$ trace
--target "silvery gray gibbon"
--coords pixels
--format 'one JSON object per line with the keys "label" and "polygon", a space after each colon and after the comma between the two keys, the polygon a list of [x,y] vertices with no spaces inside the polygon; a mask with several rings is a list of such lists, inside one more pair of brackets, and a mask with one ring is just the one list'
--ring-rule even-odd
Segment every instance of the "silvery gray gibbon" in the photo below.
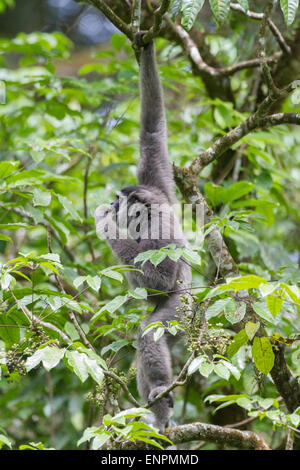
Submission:
{"label": "silvery gray gibbon", "polygon": [[[134,262],[136,256],[145,251],[159,249],[170,244],[181,247],[187,244],[177,216],[174,210],[175,196],[173,169],[168,157],[167,140],[167,130],[162,90],[156,63],[153,41],[145,45],[142,44],[142,33],[136,35],[136,43],[140,52],[140,88],[141,102],[140,161],[138,167],[138,186],[125,187],[117,192],[116,199],[111,205],[101,205],[96,209],[95,218],[97,233],[100,238],[105,238],[118,258],[126,265],[135,265],[139,270],[127,272],[127,278],[133,287],[143,287],[164,292],[165,294],[149,296],[149,301],[156,305],[148,318],[143,321],[138,332],[137,373],[138,391],[145,400],[151,401],[172,383],[172,369],[170,348],[175,338],[167,332],[156,342],[153,337],[153,330],[143,336],[142,334],[146,326],[153,322],[160,322],[167,327],[167,322],[178,318],[182,309],[182,295],[190,298],[188,289],[191,285],[191,268],[182,258],[175,262],[168,257],[155,267],[149,260],[143,264]],[[172,414],[173,404],[173,394],[169,393],[151,407],[152,414],[152,423],[162,431],[168,423]]]}

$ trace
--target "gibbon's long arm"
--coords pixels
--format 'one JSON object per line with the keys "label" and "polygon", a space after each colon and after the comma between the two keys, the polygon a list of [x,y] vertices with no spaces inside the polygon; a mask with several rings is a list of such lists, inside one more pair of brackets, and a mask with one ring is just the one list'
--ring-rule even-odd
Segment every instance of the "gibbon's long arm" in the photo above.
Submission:
{"label": "gibbon's long arm", "polygon": [[156,186],[166,194],[170,203],[175,202],[173,172],[171,164],[168,157],[167,140],[167,130],[162,89],[156,64],[155,51],[153,41],[141,49],[140,62],[140,83],[141,105],[141,116],[140,149],[141,157],[138,169],[138,176],[139,184],[146,185]]}

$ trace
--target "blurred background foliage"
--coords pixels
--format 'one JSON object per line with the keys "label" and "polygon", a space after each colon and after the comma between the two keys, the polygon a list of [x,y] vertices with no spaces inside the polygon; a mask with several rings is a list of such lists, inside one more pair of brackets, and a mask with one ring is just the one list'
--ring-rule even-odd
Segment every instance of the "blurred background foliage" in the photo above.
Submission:
{"label": "blurred background foliage", "polygon": [[[57,362],[53,357],[42,367],[29,368],[28,360],[41,347],[52,343],[66,346],[60,333],[64,333],[74,342],[72,348],[91,360],[96,368],[104,367],[103,360],[122,374],[132,394],[137,398],[134,371],[136,329],[146,308],[141,293],[129,293],[122,271],[107,245],[96,237],[92,213],[98,205],[113,200],[116,190],[135,183],[139,135],[138,67],[130,44],[102,14],[94,8],[68,0],[0,0],[0,78],[6,89],[6,103],[0,105],[0,257],[1,264],[0,359],[2,374],[0,385],[0,432],[3,444],[15,447],[33,442],[60,449],[74,449],[84,430],[108,412],[114,414],[122,407],[132,406],[116,384],[108,384],[109,397],[103,392],[102,377],[95,376],[86,364],[81,371],[76,370],[70,355]],[[216,216],[214,223],[219,226],[243,275],[257,275],[270,283],[274,293],[284,300],[272,307],[266,303],[266,292],[253,288],[258,314],[264,319],[268,334],[291,338],[299,333],[299,265],[300,127],[283,125],[249,134],[236,144],[229,166],[225,160],[207,166],[201,173],[200,186]],[[180,46],[166,36],[156,40],[160,73],[164,87],[168,122],[170,155],[175,165],[184,166],[190,162],[218,136],[242,122],[262,99],[266,90],[257,69],[246,69],[224,81],[224,87],[213,91],[193,71]],[[247,428],[260,431],[273,449],[284,446],[286,431],[285,413],[272,380],[254,368],[250,345],[243,345],[231,361],[239,373],[229,375],[223,370],[191,374],[187,385],[175,392],[175,418],[178,423],[201,421],[224,425],[243,420],[249,414],[254,418]],[[206,4],[194,25],[209,52],[220,64],[227,65],[255,57],[258,24],[235,11],[220,29]],[[234,336],[231,313],[218,306],[210,312],[206,354],[224,354],[224,338]],[[204,244],[201,263],[194,268],[195,297],[201,302],[216,278],[216,268]],[[275,72],[278,85],[298,77],[300,40],[291,66],[282,63]],[[291,44],[299,32],[299,12],[291,29],[285,26],[281,12],[276,10],[275,21]],[[292,341],[287,347],[286,358],[294,375],[300,375],[299,346]],[[88,354],[70,316],[70,309],[76,314],[82,328],[98,354],[97,358]],[[188,353],[183,341],[174,350],[174,369],[180,371]],[[213,399],[203,402],[205,396],[211,394],[236,395],[228,407],[217,407]],[[280,104],[284,112],[300,112],[297,93]],[[252,1],[250,9],[261,12],[261,2]],[[115,298],[118,302],[108,309],[103,306]],[[273,53],[277,46],[271,37],[269,48]],[[224,292],[218,300],[229,298],[231,293]],[[258,397],[273,400],[260,403]],[[248,401],[238,401],[244,393]],[[294,428],[300,424],[294,416]],[[203,448],[216,448],[211,443]]]}

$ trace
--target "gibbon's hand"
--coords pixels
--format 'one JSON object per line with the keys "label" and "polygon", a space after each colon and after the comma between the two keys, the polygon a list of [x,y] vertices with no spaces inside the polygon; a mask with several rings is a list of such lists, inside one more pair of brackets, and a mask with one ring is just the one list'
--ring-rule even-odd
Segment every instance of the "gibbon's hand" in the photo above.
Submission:
{"label": "gibbon's hand", "polygon": [[147,32],[148,31],[138,31],[137,33],[136,31],[134,38],[134,42],[135,46],[139,49],[141,48],[145,48],[150,45],[150,44],[154,42],[152,40],[149,42],[145,44],[143,41],[143,38]]}
{"label": "gibbon's hand", "polygon": [[96,231],[99,238],[104,239],[108,239],[112,237],[112,231],[116,232],[115,213],[113,209],[110,205],[105,204],[99,206],[96,210],[94,215],[96,227]]}
{"label": "gibbon's hand", "polygon": [[[150,403],[152,401],[168,387],[165,386],[156,386],[158,387],[153,388],[149,394],[148,399]],[[174,401],[172,392],[170,392],[163,398],[165,398],[167,403],[170,408],[173,408],[174,404]]]}

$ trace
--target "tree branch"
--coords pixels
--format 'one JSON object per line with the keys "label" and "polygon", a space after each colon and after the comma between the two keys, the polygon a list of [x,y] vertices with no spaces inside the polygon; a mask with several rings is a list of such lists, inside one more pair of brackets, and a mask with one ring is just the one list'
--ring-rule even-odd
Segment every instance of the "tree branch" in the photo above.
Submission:
{"label": "tree branch", "polygon": [[[175,444],[180,444],[192,441],[200,441],[213,442],[240,449],[263,450],[270,450],[270,449],[263,439],[255,433],[250,431],[245,431],[203,423],[197,422],[166,429],[164,435]],[[122,450],[136,449],[135,450],[146,448],[144,442],[137,442],[133,443],[128,441],[122,445]],[[162,446],[166,447],[169,445],[161,441]]]}
{"label": "tree branch", "polygon": [[190,166],[189,169],[193,174],[197,175],[206,166],[213,161],[219,158],[230,147],[240,140],[246,135],[257,129],[269,127],[287,123],[300,125],[300,113],[279,113],[271,115],[266,115],[267,111],[273,104],[282,99],[287,97],[298,85],[300,80],[293,82],[283,90],[277,90],[276,92],[272,93],[261,103],[256,112],[239,125],[230,131],[225,135],[219,138],[206,150],[197,157]]}
{"label": "tree branch", "polygon": [[[166,15],[167,22],[172,29],[180,39],[185,49],[187,56],[199,71],[213,77],[230,76],[244,69],[258,67],[262,64],[262,59],[258,58],[247,60],[225,67],[213,67],[209,65],[204,61],[196,44],[186,30],[180,25],[172,21],[168,15]],[[283,53],[277,51],[273,56],[265,58],[263,59],[268,63],[276,63]]]}

